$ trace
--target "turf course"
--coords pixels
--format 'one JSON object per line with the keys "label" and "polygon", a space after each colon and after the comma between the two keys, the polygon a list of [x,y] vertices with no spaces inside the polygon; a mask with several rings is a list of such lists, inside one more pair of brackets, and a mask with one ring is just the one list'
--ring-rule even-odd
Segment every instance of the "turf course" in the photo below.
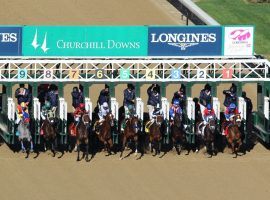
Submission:
{"label": "turf course", "polygon": [[249,3],[245,0],[198,0],[197,5],[199,6],[221,24],[224,25],[242,24],[246,24],[255,25],[255,53],[260,54],[267,56],[268,59],[270,59],[270,3],[265,3],[261,4],[261,3],[255,4],[257,3]]}

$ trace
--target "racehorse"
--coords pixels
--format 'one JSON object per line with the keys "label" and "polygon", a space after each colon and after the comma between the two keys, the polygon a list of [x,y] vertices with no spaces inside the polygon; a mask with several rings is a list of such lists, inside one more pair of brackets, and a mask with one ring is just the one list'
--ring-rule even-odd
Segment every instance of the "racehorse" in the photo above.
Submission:
{"label": "racehorse", "polygon": [[238,155],[239,149],[241,148],[242,144],[241,133],[239,129],[239,128],[241,125],[241,118],[240,114],[235,114],[237,115],[232,115],[231,118],[232,120],[230,124],[226,121],[223,122],[223,129],[228,123],[227,127],[227,133],[226,137],[229,144],[231,146],[232,154],[235,154],[235,159]]}
{"label": "racehorse", "polygon": [[174,146],[176,150],[178,155],[180,155],[183,143],[185,139],[185,133],[183,129],[182,120],[182,115],[178,113],[176,113],[172,122],[172,124],[170,128],[171,130],[172,138],[173,148]]}
{"label": "racehorse", "polygon": [[99,126],[98,130],[96,130],[97,136],[98,134],[98,139],[103,143],[108,152],[108,155],[111,155],[111,149],[113,145],[112,136],[111,132],[112,128],[114,125],[114,117],[112,113],[108,113],[105,117],[105,119],[102,123],[101,125],[97,125]]}
{"label": "racehorse", "polygon": [[47,143],[50,143],[51,145],[51,150],[53,153],[53,157],[55,157],[56,151],[55,147],[57,146],[57,140],[56,129],[57,127],[55,122],[55,118],[53,117],[49,117],[47,116],[43,123],[41,127],[42,130],[42,134],[45,142],[44,145],[45,152],[47,149]]}
{"label": "racehorse", "polygon": [[138,133],[140,129],[140,124],[139,120],[137,116],[132,116],[134,117],[131,117],[127,120],[125,129],[124,129],[122,141],[122,147],[120,157],[121,161],[123,159],[122,155],[125,148],[126,144],[129,139],[132,139],[135,143],[135,156],[137,155],[138,149]]}
{"label": "racehorse", "polygon": [[[197,135],[201,135],[206,149],[206,153],[210,153],[209,156],[212,157],[214,153],[216,156],[217,152],[215,150],[215,137],[216,125],[216,121],[214,117],[209,115],[207,124],[202,128],[201,134],[197,132]],[[196,141],[196,145],[197,151],[200,145],[199,139],[197,137]],[[197,125],[197,131],[199,127],[202,122],[198,122]]]}
{"label": "racehorse", "polygon": [[80,161],[80,145],[83,143],[86,147],[86,151],[83,155],[83,158],[86,154],[85,160],[88,162],[90,161],[89,158],[89,142],[88,135],[89,127],[91,123],[90,117],[89,114],[83,114],[81,118],[81,119],[76,127],[76,132],[75,130],[76,136],[76,144],[75,149],[77,149],[77,161]]}
{"label": "racehorse", "polygon": [[[26,159],[29,155],[29,152],[33,152],[33,145],[32,138],[29,128],[29,123],[27,123],[22,120],[20,120],[18,127],[17,133],[19,140],[21,144],[21,149],[23,153],[27,152],[27,155]],[[26,145],[29,147],[28,143],[29,144],[30,144],[30,150],[28,147],[26,150],[25,145],[26,141],[28,144]]]}
{"label": "racehorse", "polygon": [[155,148],[155,154],[153,156],[159,155],[161,151],[162,135],[161,130],[161,126],[163,122],[163,116],[161,115],[155,115],[157,116],[153,116],[154,120],[153,124],[150,126],[149,131],[149,136],[151,153]]}

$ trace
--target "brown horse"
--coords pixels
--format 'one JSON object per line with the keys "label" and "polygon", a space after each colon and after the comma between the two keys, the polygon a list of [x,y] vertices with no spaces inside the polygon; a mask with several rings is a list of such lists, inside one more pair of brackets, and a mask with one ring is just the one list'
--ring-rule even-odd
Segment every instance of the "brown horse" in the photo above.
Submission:
{"label": "brown horse", "polygon": [[239,128],[241,125],[241,118],[240,114],[236,114],[231,117],[231,123],[227,124],[229,123],[226,121],[223,122],[223,128],[226,127],[226,123],[228,127],[227,132],[228,130],[228,132],[226,136],[228,142],[231,147],[232,153],[233,154],[235,154],[235,159],[238,155],[239,149],[241,148],[242,144],[241,133],[239,129]]}
{"label": "brown horse", "polygon": [[161,115],[157,115],[155,116],[154,117],[154,121],[152,125],[150,126],[149,131],[149,136],[151,153],[155,148],[155,154],[153,156],[159,155],[161,151],[162,135],[161,130],[161,126],[163,122],[163,116]]}
{"label": "brown horse", "polygon": [[135,156],[137,155],[138,149],[138,133],[140,129],[139,121],[138,117],[134,116],[130,118],[129,118],[126,123],[126,126],[123,133],[122,146],[120,157],[121,161],[123,159],[122,154],[123,156],[123,152],[126,146],[127,141],[130,139],[134,141],[135,143]]}
{"label": "brown horse", "polygon": [[113,114],[109,113],[106,116],[104,121],[100,124],[96,125],[96,127],[99,126],[98,130],[96,130],[97,135],[99,140],[103,143],[108,152],[108,155],[111,155],[111,149],[113,145],[112,136],[111,130],[114,125],[114,118]]}
{"label": "brown horse", "polygon": [[[217,154],[215,150],[215,137],[216,125],[216,121],[214,117],[212,116],[210,116],[206,125],[202,125],[205,126],[202,128],[201,134],[197,132],[196,145],[196,151],[198,150],[200,145],[200,141],[198,137],[201,135],[205,146],[206,152],[207,153],[209,153],[209,157],[212,157],[214,153],[215,155]],[[202,122],[198,122],[197,125],[197,131],[199,128],[198,126],[201,126],[201,123],[204,123]]]}
{"label": "brown horse", "polygon": [[56,129],[55,119],[53,118],[46,118],[43,123],[41,127],[41,128],[43,132],[43,137],[45,142],[44,145],[45,152],[47,149],[47,143],[51,144],[51,150],[53,153],[53,157],[55,157],[56,151],[55,147],[57,146],[57,142]]}
{"label": "brown horse", "polygon": [[182,119],[182,115],[181,115],[178,113],[176,113],[174,118],[171,124],[170,131],[171,129],[172,138],[173,148],[174,146],[176,150],[178,155],[180,155],[183,143],[184,143],[185,137],[185,133],[183,129]]}
{"label": "brown horse", "polygon": [[80,161],[80,145],[83,144],[84,144],[86,148],[82,158],[86,157],[85,158],[85,159],[88,163],[90,161],[89,158],[89,144],[88,133],[91,122],[89,114],[83,114],[81,118],[81,119],[76,127],[76,132],[75,130],[76,136],[76,143],[75,148],[77,151],[77,161]]}

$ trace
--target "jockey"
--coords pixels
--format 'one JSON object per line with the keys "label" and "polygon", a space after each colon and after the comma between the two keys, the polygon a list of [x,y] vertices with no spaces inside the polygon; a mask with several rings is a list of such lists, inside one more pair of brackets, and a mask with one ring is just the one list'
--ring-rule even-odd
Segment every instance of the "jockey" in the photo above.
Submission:
{"label": "jockey", "polygon": [[43,107],[42,105],[41,112],[41,116],[42,120],[45,120],[47,117],[49,110],[51,110],[51,103],[48,101],[46,101],[44,105]]}
{"label": "jockey", "polygon": [[98,114],[99,116],[99,120],[100,118],[99,123],[102,123],[104,121],[104,117],[110,112],[109,106],[107,102],[105,102],[100,106],[100,110]]}
{"label": "jockey", "polygon": [[126,88],[124,91],[124,103],[123,101],[125,112],[125,118],[129,118],[134,112],[135,114],[135,95],[134,86],[132,84],[128,84],[127,90]]}
{"label": "jockey", "polygon": [[84,96],[82,91],[78,87],[74,87],[72,93],[71,92],[72,98],[72,105],[74,108],[75,109],[80,106],[80,103],[84,103]]}
{"label": "jockey", "polygon": [[203,113],[203,115],[204,125],[205,125],[209,122],[209,118],[211,117],[215,119],[215,114],[214,109],[213,109],[211,104],[208,104]]}
{"label": "jockey", "polygon": [[202,91],[201,89],[199,101],[200,105],[201,113],[203,113],[208,104],[211,104],[212,100],[211,90],[211,86],[208,84],[207,83]]}
{"label": "jockey", "polygon": [[18,88],[15,92],[15,98],[17,98],[18,105],[19,105],[23,102],[27,105],[25,106],[29,106],[29,105],[31,102],[32,96],[29,90],[24,87],[24,84],[20,84],[20,88]]}
{"label": "jockey", "polygon": [[17,119],[16,123],[19,124],[20,121],[23,120],[23,122],[29,124],[30,120],[30,117],[28,112],[26,103],[22,102],[21,104],[17,106]]}
{"label": "jockey", "polygon": [[78,107],[77,106],[73,114],[74,120],[76,125],[78,125],[78,123],[79,123],[82,116],[85,112],[85,107],[84,103],[80,103]]}
{"label": "jockey", "polygon": [[237,89],[235,84],[231,84],[233,85],[230,88],[230,90],[224,90],[223,93],[225,95],[225,99],[223,105],[224,103],[225,109],[229,107],[232,102],[233,104],[237,105],[237,95],[236,93]]}
{"label": "jockey", "polygon": [[232,103],[228,106],[230,107],[227,107],[224,114],[225,114],[225,117],[227,121],[231,121],[232,120],[231,117],[235,115],[239,114],[239,112],[237,108],[235,103]]}
{"label": "jockey", "polygon": [[149,112],[149,116],[150,120],[152,120],[154,111],[154,109],[160,106],[161,104],[161,97],[159,93],[158,92],[158,88],[157,84],[153,84],[147,89],[148,97],[147,105]]}
{"label": "jockey", "polygon": [[185,90],[183,85],[181,85],[180,89],[178,89],[180,90],[175,92],[172,100],[172,105],[173,103],[176,99],[179,100],[179,104],[182,110],[185,108],[186,104],[186,97]]}
{"label": "jockey", "polygon": [[176,113],[180,114],[181,116],[182,114],[182,109],[180,105],[180,101],[177,99],[175,99],[169,111],[170,120],[173,121],[173,119]]}

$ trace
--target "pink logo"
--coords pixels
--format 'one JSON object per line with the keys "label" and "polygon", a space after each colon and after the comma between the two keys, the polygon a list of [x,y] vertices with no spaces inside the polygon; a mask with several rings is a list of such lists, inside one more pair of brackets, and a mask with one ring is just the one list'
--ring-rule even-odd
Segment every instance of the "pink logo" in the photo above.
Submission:
{"label": "pink logo", "polygon": [[230,38],[234,40],[243,41],[248,40],[246,39],[250,38],[251,35],[249,31],[248,30],[238,29],[239,30],[235,30],[230,33]]}

